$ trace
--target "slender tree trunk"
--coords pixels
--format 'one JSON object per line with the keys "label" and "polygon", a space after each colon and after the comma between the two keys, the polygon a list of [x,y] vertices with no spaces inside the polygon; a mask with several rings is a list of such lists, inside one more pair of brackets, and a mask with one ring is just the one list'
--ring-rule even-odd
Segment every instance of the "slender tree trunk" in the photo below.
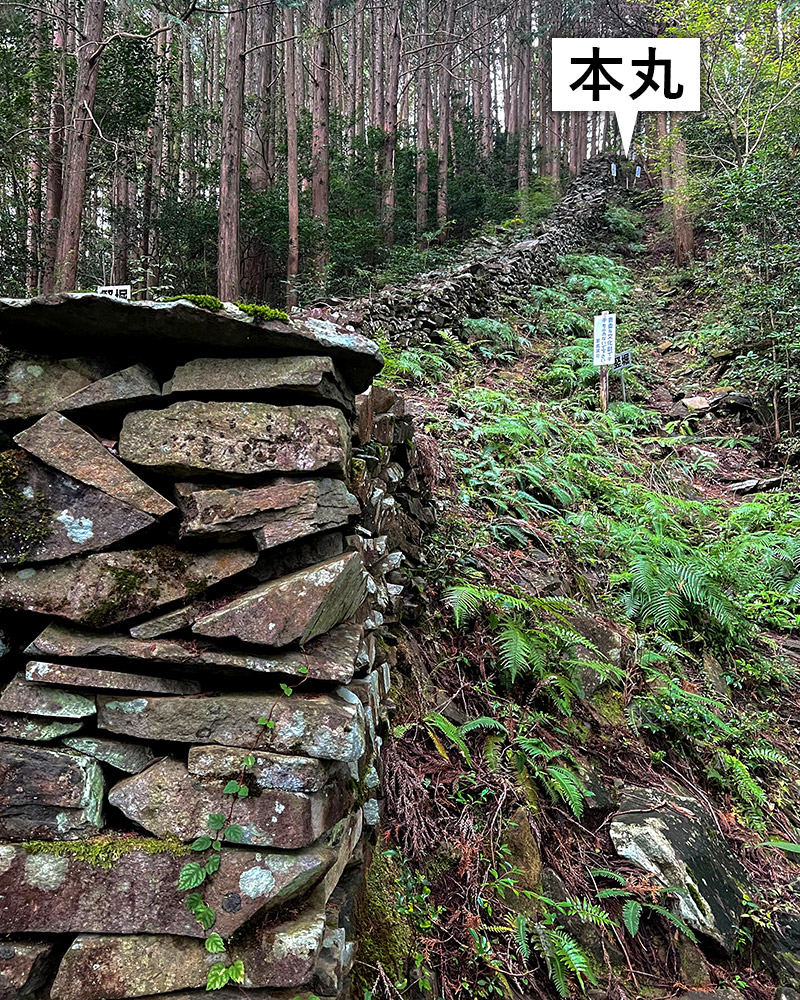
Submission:
{"label": "slender tree trunk", "polygon": [[[34,296],[38,294],[41,278],[41,261],[42,183],[42,161],[39,153],[35,151],[28,163],[28,195],[26,245],[27,253],[27,264],[26,285],[29,295]],[[33,85],[31,97],[32,105],[31,123],[38,130],[42,123],[43,96],[41,85],[36,79]],[[42,13],[38,10],[33,12],[34,33],[33,50],[32,54],[38,70],[43,47],[42,30]]]}
{"label": "slender tree trunk", "polygon": [[227,28],[220,173],[218,254],[218,296],[224,301],[237,301],[240,296],[241,266],[240,239],[241,164],[242,158],[244,83],[244,53],[246,45],[247,7],[246,1],[244,6],[233,6],[228,15]]}
{"label": "slender tree trunk", "polygon": [[488,18],[484,30],[482,54],[480,65],[481,115],[481,154],[484,160],[489,160],[493,150],[493,144],[492,83],[491,79],[492,65],[492,33]]}
{"label": "slender tree trunk", "polygon": [[530,185],[531,127],[531,11],[530,0],[522,0],[522,13],[520,23],[520,62],[519,85],[519,112],[518,125],[519,141],[517,179],[519,192],[526,191]]}
{"label": "slender tree trunk", "polygon": [[93,124],[92,117],[97,84],[104,15],[104,0],[86,0],[84,14],[83,41],[78,51],[75,97],[72,112],[72,125],[67,144],[61,217],[56,247],[54,286],[56,290],[68,290],[76,288],[82,219],[85,199],[90,142]]}
{"label": "slender tree trunk", "polygon": [[684,113],[672,112],[672,125],[675,132],[671,147],[672,176],[674,189],[673,200],[675,258],[677,266],[682,266],[690,261],[694,254],[694,233],[689,204],[687,156],[686,143],[678,127]]}
{"label": "slender tree trunk", "polygon": [[438,158],[437,211],[437,223],[440,231],[439,240],[446,240],[446,226],[448,219],[448,182],[450,131],[450,113],[451,69],[456,10],[455,0],[447,0],[445,23],[445,36],[442,50],[439,77],[439,113]]}
{"label": "slender tree trunk", "polygon": [[417,123],[416,178],[416,231],[419,238],[428,230],[428,208],[429,188],[428,165],[429,139],[428,124],[429,104],[431,100],[430,85],[430,72],[428,62],[428,53],[425,48],[428,40],[428,0],[420,0],[420,35],[422,51],[419,56],[420,64],[418,75]]}
{"label": "slender tree trunk", "polygon": [[330,97],[330,69],[329,36],[331,24],[331,0],[313,0],[312,24],[315,34],[315,40],[311,72],[312,96],[312,170],[311,213],[318,226],[318,245],[315,262],[318,280],[323,284],[328,263],[327,230],[329,214],[330,180],[330,124],[329,119]]}
{"label": "slender tree trunk", "polygon": [[49,146],[46,185],[46,221],[43,241],[44,259],[44,268],[42,284],[42,294],[50,294],[54,291],[56,250],[63,191],[62,176],[64,144],[65,101],[66,97],[64,56],[65,40],[65,26],[63,22],[56,22],[53,37],[53,46],[56,56],[56,78],[50,108]]}
{"label": "slender tree trunk", "polygon": [[395,162],[397,139],[398,97],[401,49],[400,18],[399,2],[392,12],[388,53],[388,70],[382,119],[384,135],[382,154],[381,171],[382,194],[381,199],[381,222],[384,241],[387,246],[392,246],[394,241],[395,191]]}
{"label": "slender tree trunk", "polygon": [[299,269],[299,196],[298,173],[298,142],[296,88],[296,43],[293,37],[295,32],[294,19],[294,8],[288,4],[284,10],[284,34],[286,38],[284,62],[287,139],[288,226],[287,281],[286,301],[288,310],[297,304],[296,280]]}
{"label": "slender tree trunk", "polygon": [[126,284],[128,276],[129,254],[129,214],[127,164],[125,155],[118,155],[115,161],[112,189],[112,216],[114,229],[113,244],[113,257],[110,280],[110,284]]}

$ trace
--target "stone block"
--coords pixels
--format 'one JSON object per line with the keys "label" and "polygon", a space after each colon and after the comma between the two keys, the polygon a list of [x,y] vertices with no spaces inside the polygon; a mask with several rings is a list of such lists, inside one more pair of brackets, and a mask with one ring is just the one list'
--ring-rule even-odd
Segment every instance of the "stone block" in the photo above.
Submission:
{"label": "stone block", "polygon": [[24,354],[4,352],[4,358],[0,366],[0,420],[25,419],[43,414],[57,408],[60,400],[89,384],[93,379],[92,375],[78,359],[64,361]]}
{"label": "stone block", "polygon": [[26,742],[48,742],[64,736],[78,732],[82,727],[82,721],[63,721],[14,713],[0,712],[0,738],[7,739],[22,740]]}
{"label": "stone block", "polygon": [[84,387],[63,399],[55,409],[66,413],[104,407],[119,407],[133,403],[148,404],[160,397],[161,389],[152,372],[142,364],[136,364],[111,374]]}
{"label": "stone block", "polygon": [[35,661],[31,661],[26,664],[25,677],[27,681],[42,684],[60,684],[72,687],[84,687],[102,690],[115,690],[161,694],[195,694],[200,692],[202,686],[195,680],[183,680],[108,670]]}
{"label": "stone block", "polygon": [[138,773],[150,765],[154,759],[154,753],[146,746],[134,743],[95,737],[72,737],[68,736],[60,741],[66,746],[113,768],[128,773]]}
{"label": "stone block", "polygon": [[7,940],[0,943],[0,1000],[20,1000],[34,996],[39,989],[45,985],[55,961],[56,945],[52,940]]}
{"label": "stone block", "polygon": [[70,691],[29,682],[23,673],[19,673],[5,686],[0,695],[0,711],[55,718],[80,719],[95,715],[96,710],[94,697],[89,697]]}

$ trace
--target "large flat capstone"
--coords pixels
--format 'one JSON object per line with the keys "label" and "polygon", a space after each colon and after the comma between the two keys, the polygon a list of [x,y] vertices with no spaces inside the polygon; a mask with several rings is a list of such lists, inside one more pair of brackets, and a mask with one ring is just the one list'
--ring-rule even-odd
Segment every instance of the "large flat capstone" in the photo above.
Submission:
{"label": "large flat capstone", "polygon": [[193,360],[175,370],[173,379],[164,385],[164,394],[225,395],[246,393],[256,399],[264,392],[268,393],[268,401],[275,401],[275,397],[287,394],[316,402],[328,402],[341,406],[350,413],[354,407],[354,397],[330,358],[307,356],[282,358],[204,358]]}
{"label": "large flat capstone", "polygon": [[[185,906],[186,891],[177,890],[178,874],[186,863],[205,859],[197,854],[174,856],[168,843],[160,854],[137,849],[135,839],[125,844],[131,848],[109,867],[93,864],[55,845],[52,853],[39,849],[33,854],[22,845],[0,844],[0,933],[27,933],[172,934],[203,939],[206,933]],[[226,938],[264,908],[288,901],[321,879],[336,860],[336,852],[328,846],[315,846],[289,854],[234,848],[222,848],[220,870],[204,885],[204,900],[216,912],[215,930]]]}
{"label": "large flat capstone", "polygon": [[[69,345],[72,350],[86,354],[113,355],[120,367],[137,362],[144,355],[186,360],[206,351],[218,356],[261,357],[299,354],[331,357],[354,392],[363,392],[384,364],[377,343],[322,319],[290,322],[253,318],[229,303],[221,312],[200,308],[185,300],[168,303],[122,300],[108,296],[67,293],[30,299],[0,299],[0,323],[4,344],[25,350],[34,341],[40,351],[58,357],[64,350],[64,329],[70,329]],[[114,332],[123,330],[125,336],[114,336]]]}
{"label": "large flat capstone", "polygon": [[675,897],[677,912],[690,928],[713,941],[729,955],[735,949],[743,910],[743,895],[748,883],[747,874],[716,829],[712,817],[698,800],[651,788],[626,787],[623,791],[618,812],[611,818],[610,835],[617,853],[654,875],[661,885],[679,890]]}
{"label": "large flat capstone", "polygon": [[0,453],[0,493],[3,498],[3,523],[0,532],[0,563],[15,564],[56,560],[105,548],[126,538],[154,523],[154,518],[133,506],[44,465],[22,450],[15,449]]}
{"label": "large flat capstone", "polygon": [[296,641],[304,643],[351,617],[365,600],[366,586],[361,559],[357,552],[349,552],[263,585],[196,620],[193,632],[212,637],[234,637],[243,641],[281,647]]}
{"label": "large flat capstone", "polygon": [[349,457],[349,428],[341,411],[328,406],[280,406],[247,402],[201,402],[192,400],[173,404],[166,409],[136,411],[125,416],[118,446],[120,455],[126,461],[165,473],[184,475],[211,472],[239,475],[262,473],[333,471],[341,473],[346,469]]}
{"label": "large flat capstone", "polygon": [[0,571],[0,606],[52,615],[101,627],[145,613],[164,604],[184,598],[203,588],[249,568],[256,560],[256,554],[242,549],[222,549],[196,553],[187,553],[167,545],[158,545],[148,549],[93,554],[38,568]]}
{"label": "large flat capstone", "polygon": [[346,525],[351,517],[359,513],[361,507],[342,481],[330,479],[302,480],[281,478],[266,486],[253,488],[204,488],[189,484],[179,484],[177,490],[184,517],[181,524],[181,536],[196,536],[254,532],[259,548],[263,550],[315,533]]}
{"label": "large flat capstone", "polygon": [[351,679],[356,668],[368,667],[368,655],[362,626],[344,624],[311,641],[301,650],[282,650],[268,654],[264,651],[248,653],[225,649],[199,639],[160,638],[152,640],[122,634],[85,632],[53,623],[48,626],[25,651],[30,655],[37,657],[69,658],[100,657],[205,668],[202,673],[215,677],[221,670],[299,676],[320,680],[334,680],[345,684]]}
{"label": "large flat capstone", "polygon": [[[272,694],[241,694],[201,697],[159,698],[155,697],[121,698],[98,696],[98,727],[116,733],[146,740],[165,740],[197,744],[214,743],[231,746],[254,746],[257,740],[265,750],[342,761],[358,761],[364,753],[365,716],[361,705],[354,697],[353,704],[334,694],[309,694],[297,691],[290,698]],[[261,717],[275,722],[274,729],[258,724]]]}
{"label": "large flat capstone", "polygon": [[35,839],[46,840],[70,840],[97,834],[103,823],[103,800],[105,785],[101,768],[97,762],[72,751],[29,747],[0,742],[0,838],[7,840]]}
{"label": "large flat capstone", "polygon": [[114,456],[98,439],[59,413],[49,413],[33,425],[15,436],[15,442],[46,464],[145,513],[160,516],[174,509],[174,505],[143,481]]}
{"label": "large flat capstone", "polygon": [[[210,813],[227,813],[231,799],[222,794],[223,782],[205,781],[191,775],[184,764],[176,760],[164,759],[136,775],[122,780],[110,790],[109,803],[119,809],[130,819],[157,836],[174,835],[185,842],[207,833],[207,818]],[[243,829],[243,844],[287,849],[297,849],[309,845],[344,817],[353,804],[346,777],[339,784],[326,787],[313,794],[279,789],[262,790],[245,772],[244,784],[253,783],[253,794],[236,801],[231,819]],[[241,759],[226,778],[240,777]]]}

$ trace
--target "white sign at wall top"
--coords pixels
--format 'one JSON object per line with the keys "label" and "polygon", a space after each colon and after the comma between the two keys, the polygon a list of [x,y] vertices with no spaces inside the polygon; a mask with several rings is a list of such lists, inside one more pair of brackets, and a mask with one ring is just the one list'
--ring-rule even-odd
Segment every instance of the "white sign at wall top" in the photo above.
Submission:
{"label": "white sign at wall top", "polygon": [[554,111],[611,111],[615,113],[625,155],[629,149],[639,111],[700,111],[700,38],[553,38],[552,43],[552,107]]}
{"label": "white sign at wall top", "polygon": [[594,317],[594,349],[593,362],[595,366],[613,365],[615,358],[616,314],[605,311],[600,315]]}
{"label": "white sign at wall top", "polygon": [[132,298],[132,285],[112,285],[110,286],[98,286],[97,291],[98,294],[117,298],[128,299]]}

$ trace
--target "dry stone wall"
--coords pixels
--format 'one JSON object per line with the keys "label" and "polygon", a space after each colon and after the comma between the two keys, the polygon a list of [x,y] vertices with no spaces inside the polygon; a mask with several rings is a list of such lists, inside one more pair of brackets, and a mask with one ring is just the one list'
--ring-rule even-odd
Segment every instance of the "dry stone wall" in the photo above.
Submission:
{"label": "dry stone wall", "polygon": [[31,301],[0,301],[0,668],[0,999],[105,1000],[170,995],[175,1000],[204,996],[211,969],[230,969],[236,997],[346,996],[355,949],[349,921],[379,814],[380,741],[386,713],[391,648],[382,632],[401,613],[406,555],[414,553],[412,511],[426,516],[416,481],[410,423],[393,393],[369,387],[382,362],[373,342],[327,323],[259,322],[230,307],[216,314],[184,302],[162,305],[65,295]]}

